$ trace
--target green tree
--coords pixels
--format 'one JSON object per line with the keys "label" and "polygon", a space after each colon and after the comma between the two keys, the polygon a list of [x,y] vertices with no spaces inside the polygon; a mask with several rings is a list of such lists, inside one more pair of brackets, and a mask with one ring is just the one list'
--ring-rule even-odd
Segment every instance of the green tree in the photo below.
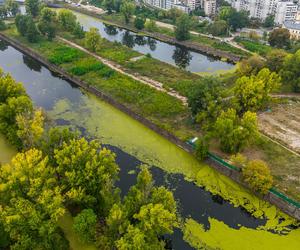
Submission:
{"label": "green tree", "polygon": [[39,109],[32,113],[25,113],[17,115],[16,120],[18,128],[17,133],[18,137],[22,140],[23,147],[26,149],[29,149],[37,145],[44,131],[44,117],[41,109]]}
{"label": "green tree", "polygon": [[229,22],[229,20],[234,10],[231,6],[224,6],[220,8],[218,17],[219,17],[220,20],[225,20],[223,21]]}
{"label": "green tree", "polygon": [[79,22],[78,21],[75,25],[74,29],[73,29],[72,33],[75,37],[76,38],[81,39],[85,37],[85,33],[83,29],[83,28]]}
{"label": "green tree", "polygon": [[176,20],[175,35],[176,39],[180,41],[187,40],[189,39],[190,35],[189,31],[191,26],[190,18],[187,14],[183,14]]}
{"label": "green tree", "polygon": [[34,17],[37,17],[39,13],[40,7],[40,1],[38,0],[25,0],[26,13],[29,14]]}
{"label": "green tree", "polygon": [[289,48],[290,46],[290,34],[288,29],[282,28],[277,28],[272,31],[269,36],[269,42],[271,46],[279,48]]}
{"label": "green tree", "polygon": [[240,29],[247,26],[249,23],[249,16],[248,12],[244,11],[236,11],[234,10],[231,15],[228,23],[231,28],[235,31],[238,29]]}
{"label": "green tree", "polygon": [[253,75],[249,77],[245,76],[242,77],[237,80],[234,89],[234,95],[237,102],[242,112],[249,110],[256,111],[264,107],[270,100],[270,93],[280,87],[281,79],[279,75],[274,72],[270,72],[270,70],[264,67],[257,75]]}
{"label": "green tree", "polygon": [[264,162],[260,160],[252,160],[254,161],[249,161],[247,165],[242,169],[242,173],[244,181],[250,186],[250,188],[257,192],[264,194],[266,194],[273,184],[273,178],[271,174],[270,170],[267,164]]}
{"label": "green tree", "polygon": [[208,142],[206,138],[199,138],[196,143],[195,151],[195,155],[198,160],[201,161],[205,159],[208,155],[209,146]]}
{"label": "green tree", "polygon": [[85,44],[87,48],[94,52],[95,52],[101,39],[101,37],[97,28],[90,28],[90,30],[89,31],[85,33]]}
{"label": "green tree", "polygon": [[191,110],[192,114],[196,117],[197,122],[201,123],[205,128],[209,128],[210,124],[214,122],[216,118],[219,114],[222,108],[221,87],[221,83],[219,79],[215,77],[204,77],[195,83],[192,90],[189,94],[188,99],[188,105]]}
{"label": "green tree", "polygon": [[77,18],[73,12],[69,10],[63,9],[61,9],[58,14],[58,20],[63,29],[65,29],[67,31],[73,31],[77,24]]}
{"label": "green tree", "polygon": [[263,24],[264,27],[269,28],[273,28],[275,24],[274,19],[275,19],[274,15],[271,15],[267,16]]}
{"label": "green tree", "polygon": [[284,61],[287,55],[287,54],[284,50],[274,49],[273,48],[266,56],[266,65],[270,70],[271,71],[279,73],[279,72],[283,67]]}
{"label": "green tree", "polygon": [[0,6],[0,19],[3,19],[7,18],[8,14],[8,10],[7,10],[6,6]]}
{"label": "green tree", "polygon": [[27,22],[26,37],[29,42],[34,43],[38,41],[39,32],[31,16],[29,16],[29,19],[28,17]]}
{"label": "green tree", "polygon": [[75,205],[84,205],[96,208],[99,213],[103,215],[106,215],[111,207],[117,200],[119,190],[115,188],[115,182],[118,178],[119,168],[115,162],[115,155],[105,148],[101,148],[100,144],[95,141],[88,142],[83,138],[79,139],[74,139],[67,143],[63,143],[63,148],[54,150],[57,167],[56,168],[57,173],[60,177],[62,190],[68,204]]}
{"label": "green tree", "polygon": [[156,24],[155,20],[150,19],[149,21],[146,21],[145,25],[145,29],[150,32],[154,32],[157,31],[158,28]]}
{"label": "green tree", "polygon": [[214,36],[223,36],[228,34],[228,26],[227,22],[223,20],[219,20],[214,22],[208,26],[208,32]]}
{"label": "green tree", "polygon": [[113,0],[104,0],[104,5],[108,12],[108,14],[112,14],[113,9],[114,11],[115,5],[115,1]]}
{"label": "green tree", "polygon": [[6,8],[7,8],[8,12],[10,12],[11,15],[15,17],[17,14],[18,12],[19,14],[19,7],[18,3],[14,0],[7,0],[5,4]]}
{"label": "green tree", "polygon": [[237,65],[237,72],[239,75],[240,76],[248,76],[255,75],[260,71],[266,66],[265,60],[259,56],[258,55],[254,55],[246,59],[241,60]]}
{"label": "green tree", "polygon": [[26,36],[27,30],[27,22],[29,18],[29,17],[30,16],[26,15],[17,14],[16,18],[15,19],[15,24],[18,31],[21,35],[22,36]]}
{"label": "green tree", "polygon": [[135,7],[134,3],[126,0],[127,1],[123,1],[121,5],[120,10],[124,17],[126,23],[129,23],[130,21],[130,19],[133,14],[135,10]]}
{"label": "green tree", "polygon": [[299,72],[300,64],[300,50],[298,50],[295,54],[289,55],[285,58],[282,69],[280,72],[281,77],[282,76],[284,84],[291,84],[292,88],[294,92],[300,92],[300,70]]}
{"label": "green tree", "polygon": [[229,109],[226,111],[222,111],[221,115],[217,119],[214,128],[215,136],[219,139],[221,148],[224,152],[231,153],[236,153],[240,152],[243,148],[255,138],[258,133],[257,122],[257,118],[255,113],[248,111],[244,114],[242,118],[239,118],[234,109]]}
{"label": "green tree", "polygon": [[2,31],[6,29],[7,27],[5,23],[1,18],[0,21],[0,31]]}
{"label": "green tree", "polygon": [[3,167],[0,173],[0,202],[2,206],[1,213],[3,220],[5,231],[9,234],[12,249],[53,249],[64,250],[68,249],[68,244],[57,224],[57,220],[66,212],[63,206],[63,199],[54,177],[54,169],[49,166],[47,162],[47,158],[43,158],[42,152],[35,149],[22,153],[17,154],[13,159],[10,165]]}
{"label": "green tree", "polygon": [[49,8],[46,7],[42,9],[38,25],[39,31],[51,41],[55,36],[56,34],[56,26],[57,17],[56,12]]}
{"label": "green tree", "polygon": [[140,29],[138,30],[142,30],[144,28],[146,19],[145,18],[141,16],[137,16],[134,21],[134,24],[135,28]]}
{"label": "green tree", "polygon": [[92,209],[84,209],[74,218],[74,222],[73,227],[78,236],[83,242],[87,243],[95,241],[96,231],[97,216],[96,215]]}

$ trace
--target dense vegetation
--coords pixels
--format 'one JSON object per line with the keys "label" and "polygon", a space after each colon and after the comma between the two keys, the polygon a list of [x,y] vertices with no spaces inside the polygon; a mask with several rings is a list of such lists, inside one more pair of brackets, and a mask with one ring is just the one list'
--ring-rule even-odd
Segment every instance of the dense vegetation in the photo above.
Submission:
{"label": "dense vegetation", "polygon": [[99,144],[96,140],[88,141],[77,133],[66,129],[50,128],[44,125],[42,112],[39,113],[39,119],[25,119],[28,114],[26,109],[28,104],[32,105],[21,84],[16,83],[10,76],[1,74],[1,107],[18,99],[27,98],[27,103],[18,103],[20,113],[18,117],[11,113],[10,122],[10,129],[16,137],[12,138],[7,136],[9,139],[24,145],[23,150],[14,157],[10,164],[1,166],[0,179],[0,207],[1,211],[0,220],[0,246],[5,248],[9,246],[14,249],[69,249],[68,242],[58,224],[58,220],[68,211],[74,215],[74,229],[82,241],[95,243],[100,249],[164,249],[165,244],[163,236],[173,233],[173,229],[178,226],[176,203],[171,192],[163,187],[155,187],[152,179],[152,175],[146,167],[142,167],[137,179],[137,184],[131,187],[128,193],[124,198],[120,198],[120,190],[115,186],[119,173],[119,168],[115,161],[115,155],[110,151]]}

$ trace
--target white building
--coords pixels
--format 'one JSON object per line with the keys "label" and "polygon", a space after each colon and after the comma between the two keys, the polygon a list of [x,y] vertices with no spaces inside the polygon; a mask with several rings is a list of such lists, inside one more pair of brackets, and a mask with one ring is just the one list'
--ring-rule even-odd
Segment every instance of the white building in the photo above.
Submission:
{"label": "white building", "polygon": [[180,10],[185,13],[189,13],[190,10],[188,6],[183,4],[171,4],[171,8],[175,8]]}
{"label": "white building", "polygon": [[275,23],[280,24],[282,24],[287,21],[292,21],[296,20],[298,8],[298,5],[291,1],[286,2],[280,1],[278,3],[275,15]]}
{"label": "white building", "polygon": [[197,8],[201,6],[201,0],[186,0],[186,4],[191,10],[195,10]]}
{"label": "white building", "polygon": [[283,24],[284,29],[285,28],[288,29],[290,33],[290,37],[293,39],[300,40],[300,22],[298,21],[294,22],[290,21],[288,21]]}
{"label": "white building", "polygon": [[218,1],[214,0],[202,0],[202,4],[201,5],[204,10],[205,14],[208,16],[212,16],[216,14],[217,3],[216,2]]}
{"label": "white building", "polygon": [[261,20],[261,21],[265,20],[267,16],[271,15],[275,15],[275,22],[282,25],[284,21],[289,20],[294,20],[296,16],[298,5],[291,0],[225,0],[228,2],[235,8],[239,11],[244,10],[249,12],[250,17],[257,18]]}

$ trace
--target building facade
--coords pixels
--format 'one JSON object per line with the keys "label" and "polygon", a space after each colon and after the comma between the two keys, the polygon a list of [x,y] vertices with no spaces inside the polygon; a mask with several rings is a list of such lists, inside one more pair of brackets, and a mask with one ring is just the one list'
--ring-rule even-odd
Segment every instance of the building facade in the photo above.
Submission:
{"label": "building facade", "polygon": [[250,17],[259,19],[263,22],[268,16],[273,15],[275,16],[275,22],[278,24],[282,24],[286,21],[294,20],[296,17],[298,6],[298,4],[293,1],[289,0],[225,0],[228,2],[235,8],[239,11],[243,10],[249,12]]}
{"label": "building facade", "polygon": [[283,24],[284,29],[285,28],[288,29],[290,33],[290,37],[293,39],[298,40],[300,40],[300,21],[294,21],[296,22],[290,21],[288,21]]}
{"label": "building facade", "polygon": [[217,6],[217,1],[215,0],[202,0],[202,8],[203,8],[206,15],[209,16],[214,16],[216,14]]}

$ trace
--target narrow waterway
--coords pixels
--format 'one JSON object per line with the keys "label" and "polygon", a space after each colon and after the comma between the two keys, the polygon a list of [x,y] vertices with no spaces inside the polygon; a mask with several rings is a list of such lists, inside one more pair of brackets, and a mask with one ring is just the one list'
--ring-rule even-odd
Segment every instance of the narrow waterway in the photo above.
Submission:
{"label": "narrow waterway", "polygon": [[[251,230],[260,236],[260,232],[255,230],[258,226],[265,224],[265,220],[256,219],[243,209],[235,206],[226,201],[219,196],[213,195],[209,192],[188,181],[183,177],[194,179],[199,170],[211,171],[214,181],[221,183],[224,177],[205,165],[198,163],[192,156],[139,123],[128,116],[92,95],[84,92],[69,82],[61,78],[36,61],[3,42],[0,42],[0,66],[5,72],[9,72],[18,81],[23,82],[28,93],[36,105],[44,108],[52,119],[60,125],[73,127],[79,129],[85,136],[100,139],[104,145],[116,153],[118,163],[121,169],[119,186],[125,195],[129,187],[135,183],[138,166],[142,163],[150,164],[156,184],[166,186],[173,191],[175,197],[178,202],[180,212],[183,218],[191,218],[203,225],[206,230],[211,230],[210,218],[215,219],[231,230],[237,230],[242,227]],[[172,248],[180,250],[193,249],[184,241],[181,230],[176,230],[170,241]],[[245,237],[241,239],[247,240],[247,249],[251,249],[252,241],[256,240]],[[226,183],[234,188],[236,184],[226,179]],[[243,195],[250,196],[241,188],[239,192]],[[2,153],[3,145],[0,145]]]}
{"label": "narrow waterway", "polygon": [[139,35],[131,31],[113,26],[105,24],[98,19],[84,14],[79,13],[74,11],[75,16],[76,15],[78,20],[84,28],[84,30],[88,30],[92,27],[98,28],[101,36],[112,42],[119,42],[128,47],[143,54],[150,54],[154,58],[166,63],[179,67],[180,67],[192,72],[210,72],[233,69],[234,65],[220,60],[204,54],[198,53],[181,46],[176,46],[151,38]]}

